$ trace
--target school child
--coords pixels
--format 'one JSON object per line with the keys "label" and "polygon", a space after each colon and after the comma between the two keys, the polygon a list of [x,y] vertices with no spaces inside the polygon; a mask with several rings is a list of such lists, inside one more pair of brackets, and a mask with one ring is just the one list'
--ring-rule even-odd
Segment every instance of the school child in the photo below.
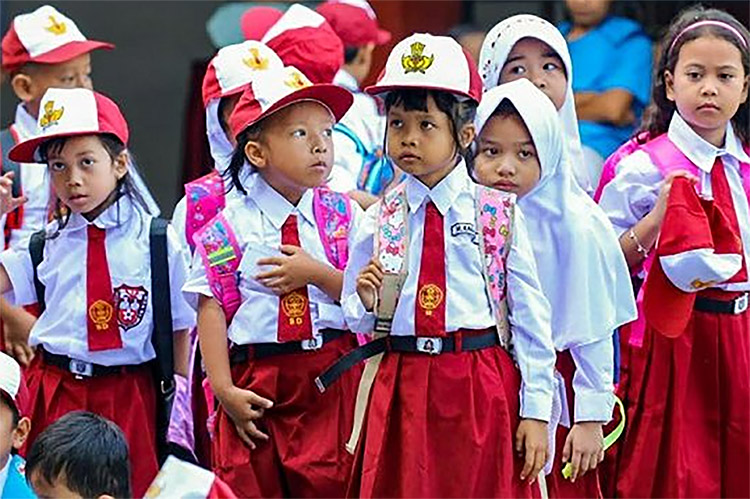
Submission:
{"label": "school child", "polygon": [[505,19],[493,27],[485,38],[480,54],[480,72],[485,91],[501,84],[521,78],[527,78],[545,93],[552,101],[559,113],[565,135],[566,151],[573,174],[578,184],[589,194],[593,193],[594,189],[582,151],[572,85],[573,68],[566,41],[554,25],[539,17],[527,14],[521,14]]}
{"label": "school child", "polygon": [[356,371],[347,374],[341,385],[321,396],[312,381],[318,373],[357,346],[356,336],[348,332],[339,303],[343,269],[348,255],[348,235],[359,215],[359,208],[344,195],[322,188],[333,162],[332,126],[349,108],[353,98],[348,91],[332,84],[312,84],[298,69],[289,67],[258,73],[242,95],[229,120],[237,145],[229,167],[233,188],[243,194],[228,201],[225,209],[195,236],[196,254],[184,292],[197,303],[200,346],[210,385],[219,403],[212,442],[213,471],[240,497],[342,497],[351,466],[351,458],[344,449],[342,432],[352,424],[354,397],[358,379]]}
{"label": "school child", "polygon": [[28,391],[21,372],[20,366],[9,356],[0,351],[0,499],[25,499],[35,497],[25,478],[24,472],[25,461],[18,453],[23,446],[30,430],[30,421],[28,417]]}
{"label": "school child", "polygon": [[[347,447],[355,456],[355,467],[348,495],[366,497],[527,497],[531,492],[529,481],[535,480],[547,456],[547,428],[552,405],[554,352],[551,340],[549,304],[542,295],[524,222],[512,196],[476,185],[469,177],[463,156],[473,139],[473,117],[481,95],[481,82],[469,55],[452,38],[418,33],[399,42],[389,56],[384,72],[368,93],[385,96],[388,155],[408,176],[369,211],[354,235],[350,262],[345,273],[343,303],[351,330],[375,333],[375,339],[358,351],[359,359],[371,357],[363,375],[355,416],[364,414],[362,403],[370,402],[364,420],[358,420]],[[350,365],[351,356],[322,374],[317,381],[322,387],[336,387],[335,376]],[[511,347],[520,367],[514,365]]]}
{"label": "school child", "polygon": [[329,0],[319,5],[316,10],[325,18],[344,44],[344,64],[334,77],[334,83],[351,91],[354,96],[354,102],[350,111],[334,129],[334,139],[336,154],[334,161],[334,174],[329,185],[334,190],[351,193],[363,208],[373,204],[393,175],[393,170],[389,163],[383,161],[383,142],[385,127],[384,117],[375,99],[359,89],[371,71],[374,49],[389,42],[392,34],[380,28],[374,11],[366,0]]}
{"label": "school child", "polygon": [[[74,411],[63,416],[48,427],[41,433],[29,450],[26,471],[26,477],[39,497],[72,497],[106,499],[110,498],[125,499],[144,495],[133,495],[129,479],[129,450],[125,436],[120,428],[112,422],[94,413],[83,411]],[[133,456],[135,462],[140,456]]]}
{"label": "school child", "polygon": [[[163,407],[162,396],[169,396],[173,370],[185,377],[187,358],[187,329],[195,325],[194,313],[179,293],[187,272],[182,249],[172,229],[146,213],[137,190],[131,184],[128,169],[128,126],[117,105],[105,96],[86,89],[49,89],[40,103],[45,112],[39,116],[39,136],[16,145],[9,153],[14,161],[46,163],[58,200],[55,210],[55,220],[35,236],[28,251],[8,250],[0,255],[0,292],[11,292],[16,305],[39,301],[43,311],[32,329],[29,343],[37,352],[26,374],[31,396],[32,442],[52,421],[73,410],[86,409],[111,419],[124,430],[133,458],[132,468],[133,492],[141,495],[158,470],[156,442],[163,437],[156,409]],[[10,195],[6,192],[0,205],[7,209]]]}
{"label": "school child", "polygon": [[[596,468],[604,456],[602,426],[610,420],[614,404],[613,385],[613,352],[612,331],[635,318],[635,305],[628,269],[615,234],[606,216],[576,183],[566,163],[563,136],[555,108],[531,82],[521,79],[492,89],[484,94],[475,122],[478,136],[472,171],[479,183],[519,195],[518,205],[524,214],[543,292],[551,304],[553,341],[557,352],[557,368],[564,381],[560,398],[560,425],[553,430],[556,436],[554,460],[546,481],[549,497],[601,497]],[[562,470],[566,463],[572,463],[570,481],[563,479]]]}
{"label": "school child", "polygon": [[[243,91],[257,72],[283,67],[283,63],[273,51],[260,42],[247,41],[220,49],[210,63],[203,82],[203,100],[206,111],[206,128],[210,150],[214,163],[212,172],[185,185],[185,196],[178,202],[173,213],[172,223],[186,250],[184,253],[189,259],[194,248],[193,235],[224,208],[227,198],[240,195],[238,189],[228,189],[231,185],[227,172],[235,143],[227,122]],[[205,377],[202,372],[201,361],[197,345],[197,332],[191,335],[190,373],[186,382],[177,384],[168,440],[187,451],[189,456],[206,466],[210,466],[210,443],[206,424],[212,410],[203,394]]]}
{"label": "school child", "polygon": [[747,29],[732,16],[720,10],[691,7],[675,17],[665,38],[652,95],[654,106],[646,126],[651,140],[623,160],[615,178],[604,188],[600,203],[620,236],[623,252],[631,268],[643,267],[645,278],[639,320],[641,328],[631,333],[630,342],[643,350],[642,362],[631,365],[631,404],[627,411],[627,427],[617,466],[617,496],[628,497],[742,497],[750,495],[750,485],[745,464],[750,460],[748,407],[750,370],[747,357],[750,323],[747,303],[750,286],[747,264],[750,259],[750,158],[748,154],[748,83],[750,72]]}

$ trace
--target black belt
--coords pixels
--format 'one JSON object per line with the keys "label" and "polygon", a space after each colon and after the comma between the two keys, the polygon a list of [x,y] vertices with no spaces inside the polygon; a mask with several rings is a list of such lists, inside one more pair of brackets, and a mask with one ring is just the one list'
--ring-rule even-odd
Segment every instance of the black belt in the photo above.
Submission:
{"label": "black belt", "polygon": [[122,374],[128,372],[133,372],[143,368],[146,364],[131,365],[123,366],[105,366],[69,357],[64,355],[60,355],[49,352],[42,348],[40,350],[43,362],[74,374],[79,379],[86,377],[97,377]]}
{"label": "black belt", "polygon": [[477,335],[461,335],[461,344],[459,349],[454,335],[443,337],[425,337],[389,335],[372,341],[346,354],[314,380],[321,394],[347,371],[359,363],[374,356],[387,351],[406,353],[419,353],[431,355],[461,351],[473,351],[488,348],[500,344],[498,334],[495,328],[486,333]]}
{"label": "black belt", "polygon": [[230,354],[230,362],[232,365],[244,363],[253,359],[258,359],[281,355],[292,354],[319,350],[324,345],[346,334],[351,334],[344,330],[327,328],[320,331],[320,335],[307,340],[281,343],[267,343],[236,345],[232,347]]}
{"label": "black belt", "polygon": [[749,309],[749,294],[746,293],[732,300],[728,301],[715,300],[697,295],[694,307],[695,310],[703,312],[727,314],[734,315],[738,315]]}

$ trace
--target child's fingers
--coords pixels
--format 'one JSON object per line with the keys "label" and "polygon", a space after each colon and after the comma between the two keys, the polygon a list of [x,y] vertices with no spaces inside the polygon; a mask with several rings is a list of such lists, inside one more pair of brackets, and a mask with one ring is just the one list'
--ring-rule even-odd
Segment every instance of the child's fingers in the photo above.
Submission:
{"label": "child's fingers", "polygon": [[256,261],[256,265],[260,266],[265,265],[278,265],[278,266],[282,265],[287,261],[288,257],[283,256],[279,257],[278,255],[274,257],[265,257],[260,259]]}
{"label": "child's fingers", "polygon": [[235,423],[235,427],[240,438],[251,450],[256,450],[256,445],[250,438],[246,431],[240,425]]}
{"label": "child's fingers", "polygon": [[254,406],[257,406],[264,409],[269,409],[273,407],[274,403],[269,399],[263,397],[249,390],[245,390],[247,394],[246,402]]}
{"label": "child's fingers", "polygon": [[516,433],[516,438],[515,449],[518,454],[522,453],[525,436],[525,434],[522,430],[520,426],[519,427]]}
{"label": "child's fingers", "polygon": [[573,447],[573,443],[570,432],[569,432],[565,442],[564,447],[562,453],[562,462],[565,463],[569,462]]}
{"label": "child's fingers", "polygon": [[250,437],[266,441],[269,440],[269,436],[258,429],[254,422],[248,422],[246,426],[246,430]]}
{"label": "child's fingers", "polygon": [[599,453],[598,459],[598,463],[604,462],[603,461],[605,457],[605,450],[602,448]]}
{"label": "child's fingers", "polygon": [[288,255],[293,255],[302,249],[300,248],[302,247],[291,245],[284,244],[286,245],[281,245],[279,249],[283,254]]}
{"label": "child's fingers", "polygon": [[363,284],[367,283],[368,287],[371,287],[375,292],[379,289],[383,281],[378,280],[374,275],[370,274],[364,274],[359,277],[358,282],[361,282]]}
{"label": "child's fingers", "polygon": [[578,450],[574,450],[572,460],[571,462],[572,466],[571,482],[574,483],[579,474],[581,460],[582,456],[582,452]]}
{"label": "child's fingers", "polygon": [[534,462],[534,466],[529,476],[530,478],[530,483],[534,483],[534,482],[540,473],[545,464],[546,460],[546,453],[542,450],[537,450],[535,453]]}
{"label": "child's fingers", "polygon": [[579,472],[579,476],[582,477],[585,473],[589,471],[592,455],[586,452],[581,455],[581,462]]}
{"label": "child's fingers", "polygon": [[382,280],[384,276],[384,273],[381,266],[380,266],[379,262],[376,261],[371,263],[368,265],[367,270],[374,275],[379,279]]}
{"label": "child's fingers", "polygon": [[527,444],[526,449],[524,466],[521,472],[520,476],[521,480],[525,480],[530,474],[534,467],[535,461],[535,453],[531,447]]}

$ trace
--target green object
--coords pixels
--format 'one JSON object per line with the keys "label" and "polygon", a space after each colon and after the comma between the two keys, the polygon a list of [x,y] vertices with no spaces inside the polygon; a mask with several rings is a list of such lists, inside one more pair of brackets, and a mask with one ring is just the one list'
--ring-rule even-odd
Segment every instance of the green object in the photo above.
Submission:
{"label": "green object", "polygon": [[[624,406],[621,400],[617,397],[615,397],[616,406],[618,406],[621,419],[616,428],[610,433],[604,437],[604,452],[608,449],[617,441],[624,431],[626,419]],[[567,463],[562,472],[563,478],[570,479],[572,472],[572,463]]]}

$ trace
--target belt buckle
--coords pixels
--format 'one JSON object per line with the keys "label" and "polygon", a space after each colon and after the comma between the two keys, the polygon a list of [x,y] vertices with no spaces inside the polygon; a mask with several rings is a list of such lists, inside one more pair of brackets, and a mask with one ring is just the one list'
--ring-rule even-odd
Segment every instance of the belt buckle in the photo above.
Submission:
{"label": "belt buckle", "polygon": [[310,339],[302,340],[300,344],[303,351],[312,351],[320,349],[323,345],[323,339],[322,335],[318,334],[319,335],[315,335]]}
{"label": "belt buckle", "polygon": [[441,353],[443,348],[443,342],[441,338],[435,337],[417,337],[416,342],[416,348],[418,352],[420,352],[432,355],[437,355]]}
{"label": "belt buckle", "polygon": [[92,363],[76,359],[70,359],[69,366],[69,371],[76,376],[77,379],[82,379],[82,377],[93,377],[93,365]]}
{"label": "belt buckle", "polygon": [[750,293],[745,293],[745,294],[735,299],[734,304],[734,309],[733,314],[738,315],[743,313],[748,310],[749,306],[750,298],[749,300]]}

